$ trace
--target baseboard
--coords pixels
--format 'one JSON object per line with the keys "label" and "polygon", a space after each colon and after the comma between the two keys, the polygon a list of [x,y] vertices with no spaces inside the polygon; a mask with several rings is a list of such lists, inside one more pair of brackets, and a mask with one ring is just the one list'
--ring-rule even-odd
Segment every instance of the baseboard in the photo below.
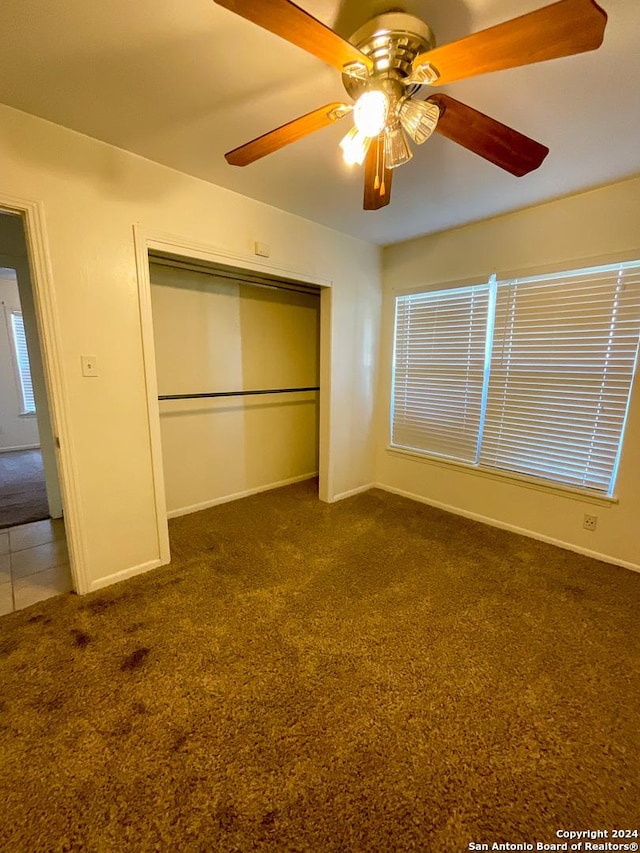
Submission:
{"label": "baseboard", "polygon": [[476,513],[464,510],[457,507],[423,497],[414,493],[388,486],[377,482],[374,487],[454,514],[498,528],[513,532],[540,541],[604,562],[625,568],[640,573],[640,565],[626,561],[604,554],[533,531]]}
{"label": "baseboard", "polygon": [[330,498],[329,503],[337,502],[345,499],[352,496],[366,492],[375,487],[376,484],[370,483],[338,494]]}
{"label": "baseboard", "polygon": [[31,450],[40,449],[40,444],[30,445],[10,447],[4,447],[0,448],[0,453],[4,453]]}
{"label": "baseboard", "polygon": [[311,479],[318,476],[318,472],[311,472],[284,480],[261,486],[202,502],[192,505],[168,511],[166,516],[170,519],[200,511],[219,505],[263,492]]}
{"label": "baseboard", "polygon": [[89,593],[130,578],[137,575],[142,574],[159,567],[164,564],[162,560],[156,559],[121,571],[98,579],[93,581],[89,584]]}

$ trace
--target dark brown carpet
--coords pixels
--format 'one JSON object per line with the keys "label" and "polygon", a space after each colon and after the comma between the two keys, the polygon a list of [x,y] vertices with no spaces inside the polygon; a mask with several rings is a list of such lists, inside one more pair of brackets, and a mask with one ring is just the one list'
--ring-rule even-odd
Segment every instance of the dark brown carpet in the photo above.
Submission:
{"label": "dark brown carpet", "polygon": [[0,529],[49,518],[49,512],[41,454],[40,450],[0,452]]}
{"label": "dark brown carpet", "polygon": [[640,719],[639,575],[376,491],[331,506],[318,502],[313,484],[304,483],[171,521],[173,565],[87,597],[63,596],[0,619],[1,702],[0,847],[3,851],[342,851],[467,851],[471,842],[555,842],[557,829],[634,828],[640,823]]}

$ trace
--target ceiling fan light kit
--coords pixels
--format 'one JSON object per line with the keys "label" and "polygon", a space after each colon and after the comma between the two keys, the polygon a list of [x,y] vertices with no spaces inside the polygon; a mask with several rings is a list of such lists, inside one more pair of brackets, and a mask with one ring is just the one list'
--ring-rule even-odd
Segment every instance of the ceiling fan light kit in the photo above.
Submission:
{"label": "ceiling fan light kit", "polygon": [[429,138],[436,128],[440,115],[440,109],[435,103],[405,98],[399,106],[399,116],[404,128],[414,143],[418,145],[422,144]]}
{"label": "ceiling fan light kit", "polygon": [[367,90],[359,97],[354,106],[354,122],[359,131],[370,138],[378,136],[385,128],[389,117],[390,107],[390,100],[386,93],[380,89],[373,87]]}
{"label": "ceiling fan light kit", "polygon": [[361,132],[358,127],[354,126],[340,142],[339,144],[343,152],[343,157],[347,165],[362,165],[372,141],[372,137],[366,135]]}
{"label": "ceiling fan light kit", "polygon": [[214,0],[220,5],[297,45],[340,70],[346,92],[356,104],[328,104],[227,153],[225,157],[231,165],[244,166],[354,112],[354,125],[339,144],[348,165],[364,165],[364,210],[376,210],[389,203],[393,170],[414,157],[407,136],[419,146],[435,131],[518,177],[537,169],[548,153],[547,147],[440,92],[424,100],[414,97],[426,86],[440,85],[473,76],[595,50],[602,42],[608,16],[595,0],[562,0],[438,48],[431,28],[415,16],[396,11],[373,17],[346,40],[289,0]]}
{"label": "ceiling fan light kit", "polygon": [[395,124],[385,129],[384,138],[384,145],[385,161],[387,168],[392,169],[396,168],[408,162],[413,156],[412,152],[401,124],[397,121]]}

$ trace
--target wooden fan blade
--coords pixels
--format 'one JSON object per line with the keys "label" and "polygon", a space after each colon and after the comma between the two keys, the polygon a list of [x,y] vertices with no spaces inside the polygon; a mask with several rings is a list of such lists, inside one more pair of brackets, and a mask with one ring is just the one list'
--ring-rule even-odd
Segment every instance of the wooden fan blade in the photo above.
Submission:
{"label": "wooden fan blade", "polygon": [[364,193],[363,210],[377,210],[389,204],[390,200],[393,171],[384,167],[384,133],[371,142],[365,161],[364,178]]}
{"label": "wooden fan blade", "polygon": [[437,85],[477,75],[576,54],[596,49],[601,45],[608,16],[594,0],[561,0],[553,4],[417,56],[413,63],[414,72],[420,65],[428,64],[439,73]]}
{"label": "wooden fan blade", "polygon": [[225,158],[229,164],[237,166],[245,166],[297,140],[339,120],[351,111],[350,107],[341,103],[331,103],[317,109],[277,128],[225,154]]}
{"label": "wooden fan blade", "polygon": [[289,0],[214,0],[217,4],[262,27],[292,43],[342,71],[345,65],[356,63],[368,70],[373,68],[372,60],[328,27]]}
{"label": "wooden fan blade", "polygon": [[444,94],[431,96],[428,101],[436,104],[442,110],[436,129],[439,133],[514,175],[520,177],[538,168],[549,152],[548,148],[507,126]]}

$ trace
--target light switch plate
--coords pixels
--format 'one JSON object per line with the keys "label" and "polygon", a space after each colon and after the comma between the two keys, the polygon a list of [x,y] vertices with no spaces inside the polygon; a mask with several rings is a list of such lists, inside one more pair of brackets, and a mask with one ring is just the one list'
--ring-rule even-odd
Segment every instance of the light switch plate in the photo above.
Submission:
{"label": "light switch plate", "polygon": [[98,375],[97,360],[95,355],[81,355],[82,373],[83,377],[97,377]]}

